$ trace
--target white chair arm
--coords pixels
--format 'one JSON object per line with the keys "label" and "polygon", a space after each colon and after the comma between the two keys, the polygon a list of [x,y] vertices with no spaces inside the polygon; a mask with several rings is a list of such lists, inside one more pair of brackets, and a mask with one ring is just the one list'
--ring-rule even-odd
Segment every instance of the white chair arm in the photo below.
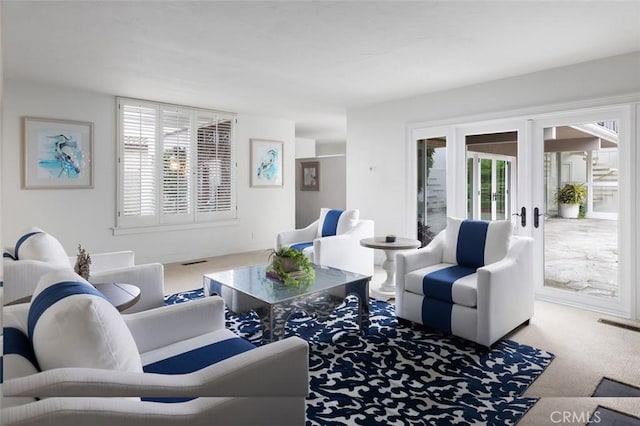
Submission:
{"label": "white chair arm", "polygon": [[24,405],[2,409],[1,416],[3,426],[51,426],[82,425],[101,426],[126,425],[147,426],[209,426],[213,424],[220,426],[243,426],[292,425],[305,424],[305,398],[205,398],[201,397],[187,402],[168,404],[143,402],[139,400],[112,398],[50,398]]}
{"label": "white chair arm", "polygon": [[374,266],[373,251],[360,245],[360,239],[373,236],[374,222],[367,220],[362,220],[352,229],[348,232],[339,235],[317,238],[314,241],[314,263],[324,266],[328,266],[366,275],[373,276]]}
{"label": "white chair arm", "polygon": [[32,396],[43,397],[52,396],[75,397],[83,396],[128,397],[144,396],[153,397],[187,397],[202,396],[221,397],[236,396],[259,397],[286,397],[307,396],[309,388],[308,371],[308,343],[297,337],[290,337],[242,353],[190,374],[178,375],[168,375],[83,368],[64,368],[49,370],[28,376],[6,380],[3,388],[5,396]]}
{"label": "white chair arm", "polygon": [[[109,252],[103,253],[89,253],[91,260],[90,270],[93,272],[98,272],[118,268],[130,267],[135,265],[135,255],[133,251],[126,250],[128,251]],[[75,265],[76,257],[71,257],[72,265]]]}
{"label": "white chair arm", "polygon": [[508,253],[502,260],[478,269],[477,294],[478,328],[478,343],[488,346],[513,328],[512,324],[503,318],[512,318],[519,319],[523,322],[532,317],[534,305],[534,292],[532,276],[532,252],[533,240],[528,237],[512,237],[512,243]]}
{"label": "white chair arm", "polygon": [[4,273],[3,282],[4,290],[3,303],[7,304],[28,296],[32,295],[37,285],[40,278],[47,273],[62,268],[59,266],[52,266],[50,263],[36,260],[5,260],[3,264],[4,268]]}
{"label": "white chair arm", "polygon": [[3,326],[6,327],[12,327],[16,328],[20,330],[26,335],[28,326],[28,315],[30,304],[28,303],[22,303],[9,306],[5,306],[2,308]]}
{"label": "white chair arm", "polygon": [[370,220],[359,220],[357,224],[352,228],[348,231],[340,235],[347,235],[354,239],[359,243],[360,239],[372,237],[374,236],[374,221]]}
{"label": "white chair arm", "polygon": [[214,331],[225,328],[224,300],[217,296],[212,296],[193,300],[188,303],[182,303],[130,314],[123,314],[122,316],[133,336],[139,351],[141,353],[167,346],[171,344]]}
{"label": "white chair arm", "polygon": [[141,289],[140,298],[137,303],[123,312],[126,313],[132,313],[154,308],[159,307],[164,305],[164,269],[162,264],[158,263],[151,263],[149,264],[138,265],[92,273],[89,278],[90,282],[95,284],[116,282],[123,283],[132,284]]}
{"label": "white chair arm", "polygon": [[310,242],[317,238],[318,226],[318,219],[304,228],[295,230],[283,231],[278,233],[276,237],[276,250],[296,243],[306,242]]}
{"label": "white chair arm", "polygon": [[397,267],[396,271],[398,276],[400,275],[400,268],[402,268],[403,275],[412,271],[436,264],[441,263],[444,249],[444,232],[440,232],[427,246],[416,250],[399,252],[396,256]]}

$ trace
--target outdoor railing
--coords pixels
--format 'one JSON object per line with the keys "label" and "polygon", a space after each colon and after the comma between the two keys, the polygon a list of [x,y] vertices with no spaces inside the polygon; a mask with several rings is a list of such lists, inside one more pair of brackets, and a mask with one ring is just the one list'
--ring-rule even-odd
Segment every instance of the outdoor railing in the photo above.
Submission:
{"label": "outdoor railing", "polygon": [[607,121],[597,122],[596,124],[609,130],[617,134],[619,132],[619,128],[618,121],[616,120],[610,120],[612,121]]}

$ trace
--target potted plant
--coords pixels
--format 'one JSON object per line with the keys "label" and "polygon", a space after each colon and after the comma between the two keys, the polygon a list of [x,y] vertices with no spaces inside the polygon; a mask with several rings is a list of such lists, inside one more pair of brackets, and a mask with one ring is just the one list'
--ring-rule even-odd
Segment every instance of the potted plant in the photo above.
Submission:
{"label": "potted plant", "polygon": [[577,218],[579,214],[579,207],[586,199],[587,191],[583,184],[573,184],[569,183],[564,185],[564,187],[557,192],[556,197],[559,207],[559,216],[565,218]]}
{"label": "potted plant", "polygon": [[315,277],[315,272],[312,266],[310,259],[300,251],[285,247],[283,247],[278,250],[272,250],[268,258],[272,261],[267,269],[267,275],[285,284],[298,287],[304,284],[310,283]]}

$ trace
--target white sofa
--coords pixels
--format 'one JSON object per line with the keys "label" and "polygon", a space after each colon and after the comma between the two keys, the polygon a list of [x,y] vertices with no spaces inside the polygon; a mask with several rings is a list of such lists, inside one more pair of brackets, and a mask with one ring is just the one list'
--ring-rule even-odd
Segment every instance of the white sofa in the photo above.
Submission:
{"label": "white sofa", "polygon": [[533,314],[534,294],[532,275],[532,238],[512,236],[512,224],[508,221],[466,221],[448,217],[446,229],[439,233],[431,243],[422,249],[398,254],[396,258],[397,266],[396,291],[396,314],[398,318],[425,325],[448,334],[452,334],[488,347],[518,326],[529,321]]}
{"label": "white sofa", "polygon": [[373,250],[360,246],[360,239],[374,237],[374,221],[359,219],[359,210],[342,211],[322,208],[318,219],[305,228],[280,232],[276,237],[276,250],[285,247],[291,247],[302,251],[314,264],[336,268],[365,275],[372,276],[374,271],[374,254]]}
{"label": "white sofa", "polygon": [[[63,268],[73,268],[77,257],[68,257],[61,244],[52,236],[44,231],[33,228],[22,235],[39,231],[43,233],[36,238],[32,237],[20,245],[18,253],[15,246],[5,249],[4,264],[4,304],[10,304],[31,295],[39,279],[48,272]],[[164,274],[163,265],[159,263],[153,263],[136,265],[134,251],[119,251],[104,253],[90,253],[91,259],[91,264],[89,281],[96,284],[114,282],[126,283],[135,285],[141,289],[140,297],[137,303],[123,312],[132,313],[162,306],[164,302]]]}
{"label": "white sofa", "polygon": [[[5,380],[2,386],[3,400],[2,425],[52,424],[155,424],[269,424],[272,420],[279,424],[303,424],[305,419],[305,399],[308,393],[308,344],[300,338],[292,337],[256,348],[224,327],[224,300],[215,296],[131,314],[120,314],[77,275],[70,270],[50,272],[39,281],[32,303],[4,306],[4,326],[13,330],[23,341],[28,335],[34,351],[28,354],[28,345],[8,343],[6,330],[4,346]],[[183,357],[177,368],[198,366],[195,371],[158,373],[158,365],[171,364],[177,357]],[[146,400],[161,398],[195,398],[199,399],[169,404]],[[82,287],[80,292],[57,291],[58,285]],[[114,361],[123,367],[113,368],[108,365]],[[135,397],[130,400],[115,399],[111,397]],[[240,345],[241,350],[234,349],[229,343]],[[66,292],[71,295],[60,297],[54,295]],[[201,357],[185,359],[195,353]],[[39,365],[34,365],[28,359],[35,359]],[[85,303],[92,309],[82,309]],[[131,356],[131,346],[136,353]]]}

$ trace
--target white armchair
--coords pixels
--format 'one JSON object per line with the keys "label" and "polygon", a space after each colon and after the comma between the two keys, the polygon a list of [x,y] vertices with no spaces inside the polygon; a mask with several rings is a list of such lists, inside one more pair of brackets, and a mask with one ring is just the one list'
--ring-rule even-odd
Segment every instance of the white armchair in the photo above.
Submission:
{"label": "white armchair", "polygon": [[[58,425],[75,423],[97,425],[130,421],[137,424],[210,424],[212,418],[221,419],[221,424],[258,424],[277,420],[277,424],[303,424],[305,419],[305,399],[308,393],[308,344],[302,339],[295,337],[256,347],[225,328],[223,299],[215,296],[131,314],[108,313],[116,309],[105,302],[100,306],[100,297],[78,277],[75,283],[65,278],[42,290],[42,283],[36,290],[36,300],[30,304],[4,306],[5,326],[14,332],[4,334],[5,380],[1,388],[4,395],[2,414],[3,425],[49,424]],[[122,335],[130,333],[143,368],[109,369],[101,367],[105,357],[127,357]],[[102,350],[91,356],[82,346],[87,341],[100,341],[107,340],[108,351]],[[8,336],[24,340],[30,335],[34,350],[30,354],[28,345],[7,341]],[[39,367],[53,362],[76,363],[78,367],[51,367],[38,371]],[[69,292],[55,285],[80,288],[79,292],[61,298],[55,295]],[[57,330],[61,311],[68,318],[68,329]],[[92,309],[72,312],[90,298]],[[95,314],[100,318],[100,327],[86,326]],[[138,397],[132,400],[114,402],[113,397]],[[118,330],[118,322],[125,324],[117,336],[108,336]],[[66,356],[60,357],[59,345],[64,345]],[[35,358],[39,365],[24,366]],[[177,399],[176,403],[164,404],[165,399]],[[38,301],[37,295],[53,290]],[[39,305],[51,300],[51,304],[42,309]],[[50,334],[42,336],[43,330],[55,330]],[[250,412],[261,409],[260,416]],[[77,321],[80,314],[86,321]],[[55,397],[50,399],[34,400],[43,397]]]}
{"label": "white armchair", "polygon": [[374,221],[359,219],[359,210],[344,211],[322,208],[319,219],[302,229],[279,232],[276,237],[276,248],[289,247],[300,250],[317,265],[333,267],[365,275],[372,276],[374,268],[373,250],[360,246],[360,240],[364,238],[373,237],[374,233]]}
{"label": "white armchair", "polygon": [[245,426],[304,425],[304,402],[302,398],[210,398],[202,397],[187,402],[168,404],[147,402],[114,398],[49,398],[23,405],[2,409],[2,426],[65,426],[72,425],[85,426],[135,425],[140,426]]}
{"label": "white armchair", "polygon": [[532,238],[512,236],[512,224],[508,221],[495,221],[491,222],[463,220],[448,218],[447,227],[427,246],[419,250],[397,254],[396,309],[397,317],[467,339],[488,347],[518,326],[529,321],[533,314],[534,294],[532,275]]}
{"label": "white armchair", "polygon": [[[10,304],[31,295],[41,277],[50,271],[63,268],[73,268],[77,257],[68,257],[59,242],[51,235],[39,230],[44,234],[36,238],[32,237],[27,240],[17,244],[18,250],[14,248],[6,249],[4,259],[4,304]],[[141,290],[139,302],[123,312],[131,313],[162,306],[164,302],[164,275],[163,264],[155,263],[136,265],[134,251],[120,251],[104,253],[91,253],[91,264],[89,281],[96,284],[101,283],[118,282],[136,285]]]}

